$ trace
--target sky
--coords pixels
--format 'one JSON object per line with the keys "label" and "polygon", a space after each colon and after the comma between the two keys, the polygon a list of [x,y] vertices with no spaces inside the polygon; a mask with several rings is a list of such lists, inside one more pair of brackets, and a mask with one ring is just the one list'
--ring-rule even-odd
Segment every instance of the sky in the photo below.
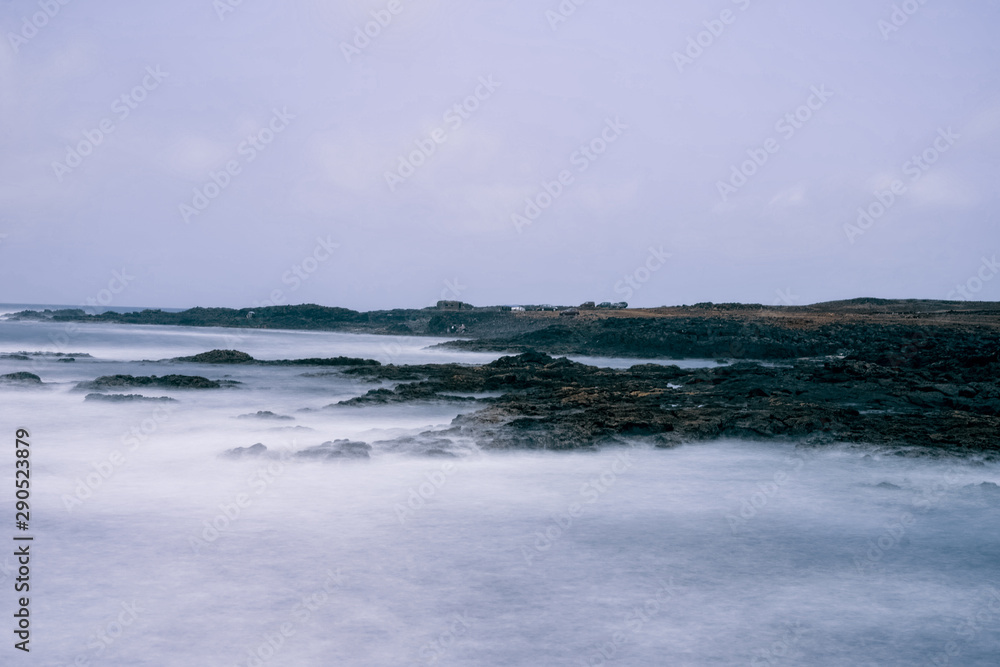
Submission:
{"label": "sky", "polygon": [[837,3],[781,3],[746,0],[656,2],[595,0],[181,0],[156,4],[106,0],[0,0],[0,302],[159,307],[226,306],[314,303],[362,310],[427,306],[443,298],[481,305],[621,301],[645,307],[713,301],[795,305],[858,297],[999,300],[1000,46],[1000,1],[845,0]]}

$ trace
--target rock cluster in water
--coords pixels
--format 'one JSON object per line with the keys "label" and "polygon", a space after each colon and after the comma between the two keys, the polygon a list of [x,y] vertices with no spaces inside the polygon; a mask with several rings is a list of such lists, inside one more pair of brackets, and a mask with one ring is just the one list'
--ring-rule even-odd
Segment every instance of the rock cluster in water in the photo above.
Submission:
{"label": "rock cluster in water", "polygon": [[216,349],[207,352],[185,357],[175,358],[171,361],[181,362],[213,364],[245,364],[291,366],[352,366],[365,365],[376,366],[381,365],[379,361],[373,360],[340,356],[329,358],[312,358],[288,360],[274,360],[268,361],[258,360],[247,353],[236,350],[224,350]]}
{"label": "rock cluster in water", "polygon": [[41,378],[36,374],[22,371],[8,374],[0,375],[0,382],[38,385],[42,383]]}
{"label": "rock cluster in water", "polygon": [[234,381],[221,381],[211,380],[201,376],[178,375],[174,374],[161,376],[138,376],[118,374],[109,376],[101,376],[90,382],[79,383],[76,388],[83,389],[98,389],[124,387],[154,387],[196,389],[212,389],[239,383]]}
{"label": "rock cluster in water", "polygon": [[149,397],[137,394],[112,394],[90,393],[85,396],[85,401],[101,401],[118,403],[123,402],[149,401],[158,402],[176,402],[176,399],[168,397]]}
{"label": "rock cluster in water", "polygon": [[781,366],[749,362],[693,370],[645,363],[626,369],[597,368],[531,351],[477,367],[453,364],[349,369],[346,374],[403,382],[390,392],[375,390],[379,402],[439,399],[452,400],[449,392],[502,392],[501,397],[480,399],[483,409],[457,417],[449,430],[435,433],[439,436],[469,437],[490,448],[567,449],[590,447],[630,437],[645,437],[662,446],[726,437],[758,439],[795,439],[818,443],[850,442],[891,445],[918,445],[955,450],[1000,450],[1000,388],[995,379],[997,360],[983,357],[960,363],[931,364],[916,368],[851,359],[797,360]]}

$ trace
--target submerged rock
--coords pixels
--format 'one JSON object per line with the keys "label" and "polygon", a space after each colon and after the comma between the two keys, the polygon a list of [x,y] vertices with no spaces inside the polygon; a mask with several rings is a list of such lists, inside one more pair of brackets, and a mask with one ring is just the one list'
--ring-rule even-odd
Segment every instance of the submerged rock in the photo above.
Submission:
{"label": "submerged rock", "polygon": [[266,454],[268,450],[266,446],[261,443],[257,443],[248,447],[239,447],[227,450],[224,455],[231,458],[239,458],[260,456]]}
{"label": "submerged rock", "polygon": [[340,356],[329,358],[313,358],[263,361],[257,360],[247,353],[236,350],[226,350],[216,349],[210,351],[190,356],[175,358],[170,361],[213,364],[249,364],[287,366],[331,366],[335,367],[368,366],[379,366],[382,364],[375,360]]}
{"label": "submerged rock", "polygon": [[451,451],[456,445],[451,439],[439,436],[436,432],[430,431],[422,433],[417,436],[403,436],[395,439],[378,441],[374,443],[384,450],[401,452],[419,456],[442,457],[457,457],[455,453]]}
{"label": "submerged rock", "polygon": [[16,372],[11,374],[0,375],[0,381],[10,383],[33,384],[41,384],[41,379],[38,375],[28,372]]}
{"label": "submerged rock", "polygon": [[292,366],[382,366],[380,361],[368,359],[339,356],[331,358],[312,358],[289,360],[280,360],[263,362],[271,365]]}
{"label": "submerged rock", "polygon": [[392,389],[380,388],[370,390],[364,395],[344,400],[326,407],[369,405],[382,405],[392,403],[419,401],[464,402],[475,402],[477,398],[441,393],[433,384],[417,382],[401,384]]}
{"label": "submerged rock", "polygon": [[255,413],[251,413],[239,415],[237,418],[242,419],[255,419],[278,420],[294,420],[294,417],[277,414],[271,411],[258,411]]}
{"label": "submerged rock", "polygon": [[316,446],[297,452],[296,456],[300,458],[324,460],[333,459],[366,459],[370,457],[371,446],[364,442],[340,439],[332,441],[328,441]]}
{"label": "submerged rock", "polygon": [[85,396],[85,401],[125,402],[140,401],[169,402],[176,402],[176,399],[168,397],[148,397],[137,394],[112,394],[90,393]]}
{"label": "submerged rock", "polygon": [[91,382],[85,382],[78,384],[77,389],[96,389],[116,387],[141,387],[148,386],[193,389],[206,389],[219,388],[225,385],[240,384],[234,381],[217,381],[198,376],[174,375],[154,376],[112,375],[99,377]]}
{"label": "submerged rock", "polygon": [[235,350],[224,350],[217,349],[186,357],[179,357],[174,359],[174,361],[199,363],[218,364],[234,364],[251,363],[255,361],[253,357],[247,353]]}

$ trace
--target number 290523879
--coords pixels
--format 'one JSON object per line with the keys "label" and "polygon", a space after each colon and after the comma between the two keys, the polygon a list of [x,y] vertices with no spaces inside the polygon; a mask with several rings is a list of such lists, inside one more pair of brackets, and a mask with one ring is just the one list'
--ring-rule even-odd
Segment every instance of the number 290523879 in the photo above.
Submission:
{"label": "number 290523879", "polygon": [[28,523],[30,519],[29,502],[30,492],[30,433],[25,429],[17,429],[16,433],[15,456],[15,494],[16,498],[15,511],[15,522],[17,529],[28,531]]}

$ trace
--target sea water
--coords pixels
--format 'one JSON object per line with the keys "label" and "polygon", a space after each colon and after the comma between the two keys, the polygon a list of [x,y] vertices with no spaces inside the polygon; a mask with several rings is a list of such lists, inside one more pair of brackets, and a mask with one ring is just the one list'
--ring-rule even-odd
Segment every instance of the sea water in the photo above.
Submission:
{"label": "sea water", "polygon": [[[636,443],[595,452],[496,452],[458,441],[430,456],[425,443],[460,413],[477,409],[467,402],[349,407],[334,404],[382,385],[321,367],[219,366],[161,361],[222,347],[241,349],[260,359],[355,356],[395,363],[484,363],[500,355],[431,348],[436,339],[323,333],[19,322],[0,322],[0,352],[88,353],[69,363],[52,354],[0,360],[0,374],[31,370],[44,380],[40,387],[0,384],[0,434],[8,442],[0,461],[0,510],[8,546],[0,557],[2,664],[63,665],[359,665],[996,665],[1000,660],[1000,472],[989,460],[897,456],[866,447],[803,448],[792,444],[724,441],[659,450]],[[14,552],[14,437],[17,427],[31,433],[31,653],[14,650],[17,564]],[[135,388],[120,391],[176,401],[90,402],[76,384],[114,373],[197,375],[240,383],[214,390]],[[373,443],[370,460],[325,461],[296,458],[297,451],[342,438]],[[271,456],[234,459],[223,452],[260,442]],[[260,410],[288,419],[252,417]]]}

